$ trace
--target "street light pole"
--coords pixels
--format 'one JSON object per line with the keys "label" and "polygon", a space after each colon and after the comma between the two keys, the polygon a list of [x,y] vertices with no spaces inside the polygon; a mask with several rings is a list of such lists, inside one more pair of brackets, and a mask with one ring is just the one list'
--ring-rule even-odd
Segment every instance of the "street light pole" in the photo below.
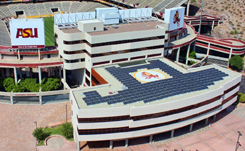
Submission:
{"label": "street light pole", "polygon": [[67,122],[67,104],[66,106],[66,124]]}
{"label": "street light pole", "polygon": [[201,22],[202,14],[203,10],[204,0],[202,0],[202,5],[200,19],[198,33],[198,35],[200,35],[201,29]]}
{"label": "street light pole", "polygon": [[34,122],[36,126],[36,130],[37,128],[37,122],[35,120]]}
{"label": "street light pole", "polygon": [[236,150],[240,147],[238,146],[242,146],[241,145],[239,141],[240,136],[242,136],[242,135],[240,131],[236,131],[238,132],[238,139],[237,139],[235,151],[238,151]]}
{"label": "street light pole", "polygon": [[[37,123],[38,122],[34,121],[36,128],[37,130]],[[36,151],[37,149],[37,138],[38,136],[36,138]],[[38,133],[36,134],[38,135]]]}

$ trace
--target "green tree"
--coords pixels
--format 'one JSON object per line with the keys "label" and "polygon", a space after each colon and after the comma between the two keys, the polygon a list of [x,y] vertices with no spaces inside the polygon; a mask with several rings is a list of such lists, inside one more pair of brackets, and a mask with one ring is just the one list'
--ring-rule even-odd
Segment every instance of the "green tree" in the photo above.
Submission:
{"label": "green tree", "polygon": [[245,103],[245,94],[241,93],[243,92],[238,92],[238,101],[242,103]]}
{"label": "green tree", "polygon": [[47,132],[43,131],[43,128],[39,127],[40,128],[36,128],[33,132],[34,133],[32,133],[34,137],[36,137],[38,141],[42,141],[43,140],[47,137],[50,136],[51,132]]}
{"label": "green tree", "polygon": [[16,92],[38,92],[40,87],[40,84],[37,83],[37,79],[33,78],[25,78],[27,79],[22,79],[16,86],[13,91]]}
{"label": "green tree", "polygon": [[229,61],[230,66],[234,69],[237,70],[241,70],[242,69],[244,65],[244,61],[243,58],[237,55],[236,55],[232,57],[231,57]]}
{"label": "green tree", "polygon": [[3,82],[3,86],[7,92],[11,92],[15,87],[15,83],[13,78],[9,77],[7,78],[5,78]]}
{"label": "green tree", "polygon": [[231,34],[233,34],[231,35],[235,34],[235,31],[231,30],[230,33]]}
{"label": "green tree", "polygon": [[13,92],[26,92],[26,88],[20,85],[16,85],[13,90]]}
{"label": "green tree", "polygon": [[60,80],[57,78],[44,78],[42,81],[42,87],[41,85],[42,91],[49,91],[58,89],[60,86]]}
{"label": "green tree", "polygon": [[62,124],[62,131],[64,136],[68,139],[68,138],[72,138],[73,136],[73,128],[71,123],[66,123]]}
{"label": "green tree", "polygon": [[189,55],[189,58],[191,58],[195,59],[196,57],[196,52],[195,51],[191,51]]}

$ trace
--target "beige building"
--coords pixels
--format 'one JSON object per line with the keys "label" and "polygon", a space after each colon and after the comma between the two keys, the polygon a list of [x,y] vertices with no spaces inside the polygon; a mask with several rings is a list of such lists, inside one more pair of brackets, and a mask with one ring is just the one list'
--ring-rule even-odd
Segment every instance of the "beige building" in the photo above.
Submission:
{"label": "beige building", "polygon": [[[149,137],[149,143],[153,140],[155,134],[167,132],[171,132],[170,137],[174,137],[174,130],[187,126],[191,132],[194,124],[205,119],[206,125],[210,117],[215,118],[216,114],[225,109],[236,101],[241,79],[241,75],[227,70],[215,65],[208,66],[187,70],[163,57],[177,49],[176,58],[177,63],[179,60],[180,51],[183,47],[187,49],[186,60],[187,65],[191,45],[196,39],[196,32],[191,26],[183,25],[183,27],[169,31],[169,23],[150,17],[151,18],[128,19],[115,24],[110,24],[114,19],[109,20],[103,19],[93,19],[78,21],[76,25],[70,24],[66,26],[58,24],[54,26],[59,57],[64,60],[63,73],[65,81],[66,79],[66,72],[71,72],[72,78],[76,78],[81,86],[70,91],[70,99],[72,106],[72,120],[74,131],[74,138],[80,150],[80,141],[109,141],[111,149],[113,146],[113,141],[124,140],[126,147],[131,139],[141,137]],[[113,12],[103,16],[116,17],[117,15]]]}

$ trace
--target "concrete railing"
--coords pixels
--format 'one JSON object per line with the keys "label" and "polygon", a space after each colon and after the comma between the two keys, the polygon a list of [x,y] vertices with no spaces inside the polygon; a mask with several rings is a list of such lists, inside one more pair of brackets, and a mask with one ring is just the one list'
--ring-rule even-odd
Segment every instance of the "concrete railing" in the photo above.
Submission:
{"label": "concrete railing", "polygon": [[44,103],[48,102],[61,101],[62,99],[62,102],[67,101],[65,100],[69,101],[69,90],[58,90],[56,91],[38,92],[0,92],[0,102],[8,103],[11,104],[15,104],[15,102],[19,102],[23,101],[25,102],[30,102],[24,104],[37,104],[37,103],[41,105]]}
{"label": "concrete railing", "polygon": [[206,55],[201,61],[194,64],[189,67],[190,68],[198,67],[202,66],[202,65],[207,63],[208,59],[208,55]]}

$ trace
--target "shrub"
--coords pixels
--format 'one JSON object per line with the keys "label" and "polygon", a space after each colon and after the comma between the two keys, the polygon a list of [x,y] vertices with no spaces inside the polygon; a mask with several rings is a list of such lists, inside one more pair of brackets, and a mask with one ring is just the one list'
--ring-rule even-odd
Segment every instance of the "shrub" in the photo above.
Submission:
{"label": "shrub", "polygon": [[191,51],[189,55],[189,58],[191,58],[195,59],[196,57],[196,52],[195,51]]}
{"label": "shrub", "polygon": [[37,79],[31,78],[25,78],[27,79],[22,79],[16,86],[13,91],[16,92],[38,92],[40,87],[40,84],[37,83]]}
{"label": "shrub", "polygon": [[198,62],[191,60],[190,61],[191,66],[192,65]]}
{"label": "shrub", "polygon": [[62,124],[62,131],[64,136],[68,139],[68,138],[72,138],[73,136],[73,128],[71,123],[66,123]]}
{"label": "shrub", "polygon": [[39,127],[41,128],[37,128],[32,132],[34,133],[32,133],[34,137],[36,137],[38,141],[42,141],[43,140],[51,134],[51,132],[47,132],[43,131],[43,128]]}
{"label": "shrub", "polygon": [[231,34],[233,34],[231,35],[235,34],[235,31],[231,30],[230,33]]}
{"label": "shrub", "polygon": [[238,101],[242,103],[245,103],[245,94],[241,93],[243,92],[238,92]]}
{"label": "shrub", "polygon": [[57,78],[44,78],[42,81],[42,87],[41,85],[42,91],[49,91],[58,89],[60,86],[60,80]]}
{"label": "shrub", "polygon": [[13,78],[9,77],[9,78],[4,79],[3,84],[3,86],[7,92],[11,92],[15,87],[15,83]]}
{"label": "shrub", "polygon": [[244,61],[243,58],[237,55],[236,55],[232,57],[231,57],[229,61],[229,63],[233,69],[234,68],[236,70],[241,70],[242,69],[244,65]]}

